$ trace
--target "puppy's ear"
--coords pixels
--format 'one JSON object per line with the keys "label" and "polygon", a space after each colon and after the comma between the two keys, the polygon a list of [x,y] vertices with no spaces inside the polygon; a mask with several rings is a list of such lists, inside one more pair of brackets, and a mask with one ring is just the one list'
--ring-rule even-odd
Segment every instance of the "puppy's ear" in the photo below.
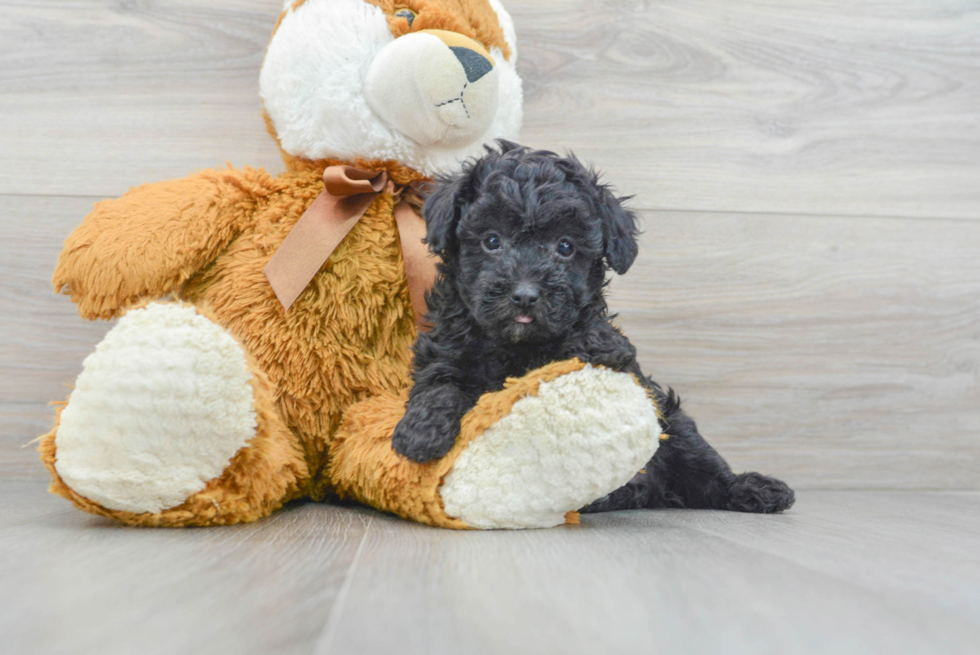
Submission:
{"label": "puppy's ear", "polygon": [[638,231],[635,214],[623,206],[623,202],[628,201],[629,197],[617,198],[608,187],[602,186],[599,201],[599,212],[602,219],[605,258],[608,266],[619,275],[625,274],[634,262],[638,253],[637,237]]}
{"label": "puppy's ear", "polygon": [[455,240],[455,231],[468,197],[470,172],[467,170],[455,177],[443,178],[435,182],[426,195],[422,213],[426,224],[426,234],[425,241],[433,253],[444,258],[444,254]]}
{"label": "puppy's ear", "polygon": [[571,151],[566,156],[555,160],[559,167],[582,188],[588,189],[587,194],[592,198],[601,222],[604,256],[607,266],[620,275],[626,273],[636,259],[638,252],[637,238],[638,232],[636,215],[622,205],[632,197],[616,197],[609,186],[601,183],[599,173],[594,169],[583,164]]}
{"label": "puppy's ear", "polygon": [[497,149],[496,151],[490,145],[484,146],[488,153],[494,153],[505,154],[514,151],[525,151],[529,148],[503,138],[496,139]]}

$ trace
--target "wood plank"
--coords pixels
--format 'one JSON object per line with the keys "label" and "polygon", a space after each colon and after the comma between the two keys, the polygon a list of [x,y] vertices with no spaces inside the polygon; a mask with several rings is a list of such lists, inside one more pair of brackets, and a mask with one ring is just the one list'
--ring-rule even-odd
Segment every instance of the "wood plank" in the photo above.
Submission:
{"label": "wood plank", "polygon": [[122,3],[99,0],[53,0],[28,4],[7,0],[0,3],[5,19],[0,25],[0,139],[0,193],[114,196],[137,184],[187,175],[194,170],[222,166],[225,162],[282,169],[277,147],[265,131],[258,92],[258,73],[281,3],[274,0],[223,0],[205,3],[172,0],[150,3]]}
{"label": "wood plank", "polygon": [[646,208],[665,209],[979,218],[980,210],[980,127],[975,110],[980,104],[980,14],[975,3],[952,0],[872,0],[858,4],[842,0],[803,2],[792,0],[670,0],[655,2],[568,0],[547,3],[519,0],[508,2],[517,22],[528,102],[523,140],[538,146],[570,148],[608,172],[608,179]]}
{"label": "wood plank", "polygon": [[[679,518],[678,522],[710,535],[728,540],[813,569],[818,569],[841,580],[871,584],[889,594],[918,596],[950,613],[969,619],[980,627],[980,551],[976,548],[980,535],[980,507],[976,493],[940,494],[912,492],[829,493],[802,494],[787,523],[775,523],[758,516],[738,516],[721,513],[707,515],[690,512]],[[860,541],[860,548],[840,547],[848,541]]]}
{"label": "wood plank", "polygon": [[[13,530],[20,526],[42,521],[54,516],[79,513],[70,504],[46,492],[46,485],[40,481],[13,481],[5,476],[0,483],[4,495],[0,504],[0,530]],[[8,565],[5,560],[0,566],[0,576],[5,574],[4,564]]]}
{"label": "wood plank", "polygon": [[66,399],[85,359],[110,327],[112,323],[84,321],[78,316],[69,298],[53,294],[50,279],[64,240],[93,205],[92,198],[8,196],[0,198],[4,208],[2,218],[7,238],[0,244],[0,277],[6,281],[0,288],[0,478],[21,480],[46,480],[47,476],[30,442],[49,430],[53,422],[54,410],[48,403]]}
{"label": "wood plank", "polygon": [[45,403],[13,403],[0,401],[0,479],[11,481],[31,481],[47,483],[49,476],[38,457],[35,439],[50,430],[54,420],[54,409]]}
{"label": "wood plank", "polygon": [[[980,582],[972,535],[957,529],[964,521],[975,528],[979,497],[973,493],[946,535],[930,534],[901,512],[906,495],[886,501],[887,516],[876,519],[861,511],[865,494],[853,492],[831,496],[815,493],[787,516],[750,517],[720,512],[642,511],[584,517],[583,526],[531,532],[451,533],[405,524],[394,519],[378,519],[368,535],[339,617],[318,643],[315,654],[397,651],[401,653],[690,653],[872,653],[971,652],[980,633],[975,592],[966,604],[942,597],[948,588],[963,590]],[[853,561],[879,561],[849,579],[834,569],[834,554],[853,550]],[[958,556],[935,558],[929,550],[943,540],[956,540]],[[837,515],[839,527],[812,544],[810,537],[821,530],[826,515]],[[878,538],[876,530],[897,534],[904,528],[915,535],[909,544]],[[942,506],[947,496],[935,494],[921,504]],[[762,524],[771,540],[748,538]],[[941,571],[939,579],[929,582],[929,569]],[[908,570],[930,561],[922,574]],[[929,588],[904,582],[910,575]]]}
{"label": "wood plank", "polygon": [[764,470],[802,488],[980,488],[980,342],[976,328],[980,321],[980,223],[955,221],[650,212],[644,214],[641,254],[633,270],[613,284],[611,306],[621,313],[619,323],[637,346],[648,375],[678,390],[701,429],[738,470]]}
{"label": "wood plank", "polygon": [[[613,284],[611,303],[649,374],[682,393],[703,431],[738,470],[760,470],[783,477],[799,488],[980,488],[976,473],[980,465],[980,347],[975,328],[980,320],[980,259],[980,224],[970,221],[644,212],[641,255],[633,270]],[[79,320],[67,298],[51,294],[48,280],[62,240],[92,204],[87,198],[6,197],[5,206],[20,219],[0,247],[0,275],[12,282],[0,289],[0,383],[1,467],[21,478],[38,475],[30,452],[19,447],[45,431],[52,420],[47,402],[64,398],[83,361],[110,325]]]}
{"label": "wood plank", "polygon": [[2,199],[6,214],[14,220],[5,221],[6,238],[0,246],[0,274],[6,282],[0,290],[0,396],[5,402],[34,403],[64,399],[85,358],[112,325],[107,322],[81,320],[68,297],[55,295],[52,290],[51,277],[64,240],[91,209],[93,202],[91,198],[10,196]]}
{"label": "wood plank", "polygon": [[[858,5],[840,0],[806,3],[783,0],[672,0],[654,3],[510,0],[521,42],[520,70],[526,81],[526,143],[557,149],[570,147],[608,172],[608,178],[645,208],[980,218],[980,126],[974,115],[980,100],[980,14],[972,4],[955,0],[876,0]],[[227,0],[203,4],[176,0],[134,4],[83,0],[55,0],[29,4],[1,1],[6,19],[0,27],[0,140],[0,193],[118,195],[133,184],[179,176],[227,161],[279,169],[278,154],[259,117],[257,75],[279,4],[271,0]]]}
{"label": "wood plank", "polygon": [[133,530],[75,511],[64,501],[43,495],[43,487],[3,484],[3,505],[17,504],[13,510],[0,509],[0,546],[6,554],[0,567],[0,583],[5,591],[0,604],[0,627],[6,652],[29,653],[97,652],[102,653],[308,653],[330,611],[372,518],[340,508],[314,504],[291,507],[258,524],[210,529],[166,530]]}
{"label": "wood plank", "polygon": [[676,652],[693,653],[973,653],[980,632],[980,560],[974,544],[980,531],[980,494],[937,492],[807,492],[793,511],[778,517],[702,511],[641,511],[585,516],[582,525],[530,531],[456,532],[425,527],[363,509],[308,504],[291,507],[258,524],[226,528],[177,530],[128,529],[73,510],[65,501],[44,494],[41,484],[0,482],[0,545],[9,556],[0,560],[0,631],[10,652],[203,653],[233,650],[243,655],[273,653],[596,653]]}

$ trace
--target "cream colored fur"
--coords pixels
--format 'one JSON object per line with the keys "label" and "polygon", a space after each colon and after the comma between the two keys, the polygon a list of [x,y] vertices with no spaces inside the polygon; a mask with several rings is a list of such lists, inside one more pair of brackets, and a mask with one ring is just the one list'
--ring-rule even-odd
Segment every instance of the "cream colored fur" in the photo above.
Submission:
{"label": "cream colored fur", "polygon": [[476,528],[530,528],[551,527],[565,522],[565,515],[622,486],[651,458],[659,443],[660,430],[656,412],[644,389],[629,375],[589,366],[540,385],[537,395],[528,396],[516,402],[509,413],[479,437],[459,457],[440,490],[446,513]]}
{"label": "cream colored fur", "polygon": [[[497,64],[498,106],[487,129],[468,143],[451,147],[423,145],[391,126],[371,109],[364,94],[364,84],[374,58],[394,40],[382,10],[361,0],[308,0],[295,10],[287,3],[287,13],[269,47],[260,78],[261,94],[283,148],[290,155],[314,160],[326,158],[382,160],[390,159],[429,175],[454,172],[462,160],[482,153],[482,144],[497,138],[517,139],[522,116],[522,89],[515,67],[516,56],[508,62],[496,47],[490,52]],[[508,38],[513,37],[512,22],[497,2],[494,7],[502,17],[502,24],[511,26]]]}
{"label": "cream colored fur", "polygon": [[421,145],[449,148],[464,147],[478,139],[488,128],[498,109],[498,71],[496,67],[479,79],[469,83],[463,68],[447,45],[434,35],[427,33],[411,33],[394,40],[375,56],[364,86],[364,93],[369,105],[378,116]]}
{"label": "cream colored fur", "polygon": [[249,367],[238,343],[223,329],[187,305],[156,303],[126,313],[86,360],[67,407],[63,410],[56,439],[57,453],[56,469],[64,481],[76,492],[110,509],[139,513],[159,511],[179,505],[223,472],[233,455],[254,436],[257,425]]}

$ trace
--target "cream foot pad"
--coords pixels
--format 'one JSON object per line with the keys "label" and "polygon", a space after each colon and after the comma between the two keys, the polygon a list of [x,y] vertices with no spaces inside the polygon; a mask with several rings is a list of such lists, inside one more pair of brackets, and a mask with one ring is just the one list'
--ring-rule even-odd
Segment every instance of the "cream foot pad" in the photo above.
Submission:
{"label": "cream foot pad", "polygon": [[58,475],[77,493],[110,509],[139,513],[156,512],[180,505],[190,496],[204,488],[206,482],[221,475],[233,455],[255,435],[256,423],[251,375],[244,353],[235,340],[223,329],[190,307],[177,304],[156,303],[126,313],[86,360],[67,407],[63,410],[56,438]]}
{"label": "cream foot pad", "polygon": [[645,392],[630,375],[590,366],[540,384],[537,395],[529,395],[515,402],[510,413],[475,439],[456,461],[440,490],[446,513],[476,528],[525,528],[550,527],[564,523],[567,512],[576,510],[625,484],[654,455],[661,431],[654,406]]}

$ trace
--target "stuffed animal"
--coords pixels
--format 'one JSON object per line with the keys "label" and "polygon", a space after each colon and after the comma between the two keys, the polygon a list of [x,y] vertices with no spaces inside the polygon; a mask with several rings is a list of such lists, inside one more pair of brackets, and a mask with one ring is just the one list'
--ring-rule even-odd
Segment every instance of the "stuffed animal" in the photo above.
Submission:
{"label": "stuffed animal", "polygon": [[266,516],[291,499],[351,498],[416,521],[451,528],[518,528],[551,526],[575,520],[575,510],[619,487],[650,459],[661,435],[656,409],[632,376],[571,361],[553,363],[486,395],[464,419],[456,445],[446,457],[422,465],[392,451],[391,435],[404,410],[410,378],[411,348],[435,266],[424,245],[416,188],[434,175],[450,173],[491,139],[516,137],[523,109],[513,22],[497,0],[287,0],[260,73],[267,127],[280,145],[287,170],[276,177],[258,168],[207,170],[186,178],[134,188],[119,199],[101,202],[66,241],[54,275],[55,290],[69,294],[83,317],[119,320],[87,359],[68,401],[59,407],[54,428],[41,439],[40,453],[53,479],[52,490],[82,509],[136,526],[230,525]]}

